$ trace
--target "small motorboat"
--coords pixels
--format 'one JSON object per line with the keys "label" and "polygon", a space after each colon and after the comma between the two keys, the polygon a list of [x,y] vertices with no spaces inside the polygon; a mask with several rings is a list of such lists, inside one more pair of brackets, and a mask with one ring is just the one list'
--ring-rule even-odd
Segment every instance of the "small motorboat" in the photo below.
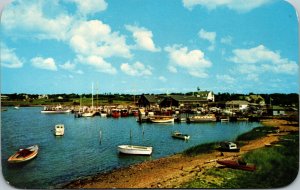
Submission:
{"label": "small motorboat", "polygon": [[174,123],[174,117],[172,116],[164,116],[156,115],[154,116],[150,116],[149,118],[150,122],[155,123]]}
{"label": "small motorboat", "polygon": [[256,170],[256,166],[254,165],[250,165],[243,161],[239,160],[235,161],[237,160],[217,160],[217,163],[222,165],[233,169],[237,169],[249,171],[254,171]]}
{"label": "small motorboat", "polygon": [[175,138],[186,140],[187,140],[191,137],[187,134],[183,134],[180,132],[176,131],[172,133],[172,137]]}
{"label": "small motorboat", "polygon": [[118,151],[121,153],[125,154],[138,155],[151,155],[152,153],[152,147],[141,146],[129,145],[119,145],[118,147]]}
{"label": "small motorboat", "polygon": [[57,136],[63,136],[64,134],[64,125],[62,124],[59,124],[55,125],[54,135]]}
{"label": "small motorboat", "polygon": [[217,150],[225,152],[239,152],[240,150],[235,143],[227,141],[223,142],[221,142],[220,145],[217,149]]}
{"label": "small motorboat", "polygon": [[38,145],[34,145],[27,148],[23,149],[21,149],[13,155],[9,157],[8,162],[11,163],[19,163],[28,161],[36,157],[38,153],[39,147],[38,149]]}

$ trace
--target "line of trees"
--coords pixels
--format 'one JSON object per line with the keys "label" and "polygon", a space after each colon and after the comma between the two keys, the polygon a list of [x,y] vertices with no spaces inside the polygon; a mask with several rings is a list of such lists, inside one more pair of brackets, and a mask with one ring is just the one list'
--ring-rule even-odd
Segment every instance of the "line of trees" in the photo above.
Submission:
{"label": "line of trees", "polygon": [[[246,96],[253,95],[260,95],[264,99],[266,104],[279,105],[283,106],[288,105],[299,106],[299,94],[295,93],[284,94],[284,93],[261,94],[257,94],[251,93],[247,94],[227,93],[219,93],[215,95],[215,101],[220,102],[234,100],[244,100]],[[105,100],[112,101],[116,100],[123,101],[131,101],[138,100],[139,95],[126,94],[122,94],[116,93],[115,94],[109,93],[94,95],[94,99]],[[93,94],[74,94],[76,93],[68,94],[49,94],[47,99],[54,100],[61,99],[61,101],[73,101],[74,99],[85,98],[91,98]],[[36,94],[14,93],[12,94],[3,94],[0,96],[6,96],[8,101],[18,101],[28,99],[38,99],[40,95]],[[192,91],[187,93],[172,93],[169,95],[185,95],[189,96],[194,94]],[[152,95],[159,95],[163,96],[167,94],[149,94]],[[1,97],[1,101],[5,101],[5,99]]]}

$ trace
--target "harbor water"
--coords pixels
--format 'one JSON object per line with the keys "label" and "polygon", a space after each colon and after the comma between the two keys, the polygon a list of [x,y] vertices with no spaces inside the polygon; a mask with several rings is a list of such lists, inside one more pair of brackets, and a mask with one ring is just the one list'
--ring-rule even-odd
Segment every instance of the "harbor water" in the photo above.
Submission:
{"label": "harbor water", "polygon": [[[183,123],[165,124],[137,123],[135,117],[116,118],[102,118],[99,116],[88,118],[74,118],[74,114],[41,114],[42,107],[23,107],[18,110],[13,108],[7,108],[7,111],[1,113],[1,156],[3,176],[8,183],[17,188],[53,188],[70,181],[100,173],[106,172],[110,170],[149,160],[165,157],[183,151],[188,148],[196,145],[213,142],[229,140],[234,141],[238,135],[249,131],[255,127],[260,126],[260,123],[246,122],[220,122],[189,124]],[[7,159],[20,148],[25,148],[35,144],[39,145],[39,153],[36,158],[23,164],[12,165],[7,163]],[[153,146],[153,152],[151,156],[127,156],[119,154],[117,150],[117,146],[122,144],[130,144],[148,146]],[[176,130],[190,135],[190,140],[186,141],[175,139],[171,137],[171,133]],[[53,135],[54,125],[62,123],[65,127],[65,135],[61,137],[57,137]]]}

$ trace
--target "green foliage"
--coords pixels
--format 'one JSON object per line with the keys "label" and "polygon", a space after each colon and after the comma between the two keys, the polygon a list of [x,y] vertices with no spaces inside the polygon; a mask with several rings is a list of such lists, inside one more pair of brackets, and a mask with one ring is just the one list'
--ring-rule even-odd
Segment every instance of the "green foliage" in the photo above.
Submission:
{"label": "green foliage", "polygon": [[275,133],[278,128],[276,127],[270,127],[266,126],[264,127],[257,127],[253,129],[249,132],[239,135],[237,139],[239,141],[247,141],[256,139],[260,138],[264,136],[266,136],[267,133]]}
{"label": "green foliage", "polygon": [[[294,133],[282,138],[289,140],[284,140],[273,146],[259,149],[247,153],[242,157],[247,163],[256,164],[257,171],[251,172],[226,168],[212,168],[205,172],[200,178],[196,178],[182,186],[184,188],[255,188],[282,188],[292,183],[297,176],[299,169],[299,133]],[[213,181],[206,179],[214,179]]]}
{"label": "green foliage", "polygon": [[205,144],[194,146],[184,151],[183,154],[189,156],[194,156],[198,154],[204,153],[208,153],[211,152],[217,148],[217,147],[216,143],[207,143],[209,144]]}

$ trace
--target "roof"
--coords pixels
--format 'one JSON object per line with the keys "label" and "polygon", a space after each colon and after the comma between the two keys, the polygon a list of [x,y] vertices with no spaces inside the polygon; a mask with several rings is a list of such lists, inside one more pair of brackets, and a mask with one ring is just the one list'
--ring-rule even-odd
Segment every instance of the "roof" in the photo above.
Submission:
{"label": "roof", "polygon": [[153,95],[143,95],[147,100],[149,103],[160,103],[163,99],[164,97]]}
{"label": "roof", "polygon": [[230,101],[228,101],[227,100],[226,105],[247,105],[250,103],[248,101],[240,100],[234,100]]}
{"label": "roof", "polygon": [[206,96],[205,98],[203,97],[192,96],[176,95],[171,95],[170,97],[175,100],[178,101],[207,101]]}

